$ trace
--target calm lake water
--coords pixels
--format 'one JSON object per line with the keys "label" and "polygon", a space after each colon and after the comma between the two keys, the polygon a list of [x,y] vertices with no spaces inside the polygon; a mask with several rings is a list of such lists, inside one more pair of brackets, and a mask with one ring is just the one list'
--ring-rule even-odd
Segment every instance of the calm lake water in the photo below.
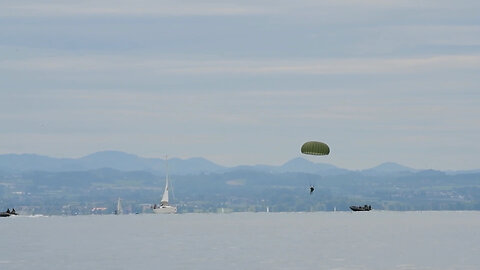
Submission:
{"label": "calm lake water", "polygon": [[373,211],[367,212],[260,213],[154,215],[150,214],[114,216],[115,215],[95,216],[12,217],[0,219],[0,228],[3,235],[0,244],[0,269],[189,269],[392,269],[480,269],[480,212],[394,212]]}

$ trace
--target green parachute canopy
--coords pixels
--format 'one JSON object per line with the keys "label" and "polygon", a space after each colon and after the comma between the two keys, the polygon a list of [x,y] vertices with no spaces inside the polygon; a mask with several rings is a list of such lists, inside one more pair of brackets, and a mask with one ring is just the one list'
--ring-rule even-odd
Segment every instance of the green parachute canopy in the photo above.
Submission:
{"label": "green parachute canopy", "polygon": [[311,141],[304,143],[301,148],[301,152],[304,154],[315,155],[328,155],[330,152],[329,146],[326,144],[321,142],[315,141]]}

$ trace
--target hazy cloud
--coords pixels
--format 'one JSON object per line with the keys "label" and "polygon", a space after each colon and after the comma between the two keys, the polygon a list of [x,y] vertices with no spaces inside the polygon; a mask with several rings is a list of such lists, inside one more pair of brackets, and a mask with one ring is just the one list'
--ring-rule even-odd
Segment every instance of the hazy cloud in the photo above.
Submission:
{"label": "hazy cloud", "polygon": [[189,60],[155,59],[142,57],[102,56],[60,57],[39,58],[16,60],[8,60],[0,61],[0,68],[8,70],[41,70],[63,72],[88,71],[92,72],[113,70],[128,71],[152,70],[156,73],[212,74],[235,73],[261,74],[270,73],[343,74],[387,73],[404,73],[429,71],[443,69],[480,69],[480,55],[441,55],[429,57],[387,59],[383,58],[347,59],[272,60],[223,60],[219,61],[203,60]]}
{"label": "hazy cloud", "polygon": [[20,17],[33,16],[56,16],[60,17],[73,15],[78,16],[126,15],[133,16],[147,16],[151,15],[160,16],[191,16],[234,15],[257,14],[267,13],[267,11],[254,6],[244,5],[238,3],[225,1],[221,2],[216,1],[199,3],[198,1],[144,1],[133,2],[129,1],[86,1],[76,2],[54,1],[43,2],[41,1],[26,1],[22,2],[14,1],[7,2],[5,8],[0,14],[7,16],[16,16]]}
{"label": "hazy cloud", "polygon": [[[186,16],[239,15],[275,13],[287,13],[300,10],[307,10],[313,8],[348,8],[373,9],[410,8],[429,7],[429,5],[423,2],[413,1],[382,1],[374,0],[358,1],[354,0],[340,1],[314,1],[306,0],[298,2],[284,1],[244,1],[240,2],[236,1],[203,1],[200,3],[197,1],[164,1],[144,0],[133,3],[130,1],[94,1],[68,2],[58,1],[2,1],[3,8],[0,14],[4,16],[47,16],[96,15],[120,15],[143,16],[147,15],[168,16]],[[431,1],[437,3],[437,7],[442,7],[440,2]]]}

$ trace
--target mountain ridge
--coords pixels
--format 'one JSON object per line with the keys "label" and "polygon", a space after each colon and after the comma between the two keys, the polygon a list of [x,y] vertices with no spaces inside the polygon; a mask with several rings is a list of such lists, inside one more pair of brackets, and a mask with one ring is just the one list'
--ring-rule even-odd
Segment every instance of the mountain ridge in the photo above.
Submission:
{"label": "mountain ridge", "polygon": [[[104,168],[110,168],[122,171],[145,171],[164,174],[166,171],[165,159],[159,158],[145,158],[137,155],[119,151],[108,150],[96,152],[79,158],[57,158],[34,154],[0,154],[0,170],[5,171],[16,171],[20,172],[31,171],[50,171],[54,172],[73,171],[81,171]],[[423,170],[415,169],[392,162],[385,162],[374,167],[368,169],[356,171],[338,167],[334,165],[326,163],[318,163],[312,162],[302,157],[296,157],[279,166],[271,165],[242,165],[230,167],[220,165],[202,157],[193,157],[187,159],[173,158],[169,158],[168,163],[168,169],[170,173],[180,175],[218,173],[243,170],[244,171],[257,171],[273,173],[298,172],[325,175],[339,175],[354,172],[359,172],[365,175],[394,174],[403,173],[415,173]],[[448,171],[449,174],[459,174],[463,172],[467,173],[474,170],[468,171]]]}

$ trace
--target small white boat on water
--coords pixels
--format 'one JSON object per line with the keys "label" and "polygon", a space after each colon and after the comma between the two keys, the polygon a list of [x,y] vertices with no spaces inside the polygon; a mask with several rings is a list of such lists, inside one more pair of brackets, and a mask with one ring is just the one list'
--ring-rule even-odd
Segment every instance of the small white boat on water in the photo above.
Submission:
{"label": "small white boat on water", "polygon": [[[177,208],[175,206],[169,205],[169,185],[168,170],[168,166],[167,164],[166,180],[165,189],[161,200],[160,205],[154,205],[152,209],[155,214],[172,214],[177,212]],[[167,163],[167,158],[166,161]]]}

